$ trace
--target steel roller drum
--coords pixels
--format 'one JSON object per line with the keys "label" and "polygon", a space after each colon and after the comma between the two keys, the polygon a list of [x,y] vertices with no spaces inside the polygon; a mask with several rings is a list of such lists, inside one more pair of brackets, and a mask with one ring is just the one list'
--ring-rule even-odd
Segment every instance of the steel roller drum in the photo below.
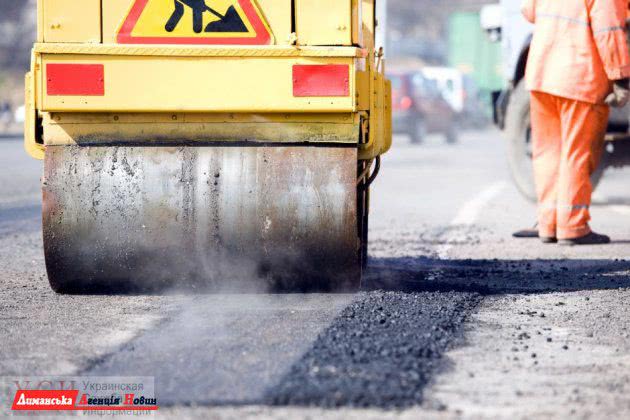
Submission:
{"label": "steel roller drum", "polygon": [[55,291],[76,293],[124,291],[160,291],[183,288],[196,288],[215,292],[343,291],[356,289],[361,281],[358,254],[356,195],[357,147],[287,146],[227,146],[206,147],[47,146],[43,184],[43,223],[45,256],[50,283]]}

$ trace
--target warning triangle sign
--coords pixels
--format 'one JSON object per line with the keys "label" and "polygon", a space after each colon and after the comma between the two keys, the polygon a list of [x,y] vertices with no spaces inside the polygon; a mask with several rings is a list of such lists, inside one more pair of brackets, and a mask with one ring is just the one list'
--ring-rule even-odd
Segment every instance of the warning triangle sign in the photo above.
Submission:
{"label": "warning triangle sign", "polygon": [[266,45],[272,42],[272,34],[255,0],[135,0],[127,16],[120,27],[117,38],[118,43],[125,44],[197,44],[220,45]]}

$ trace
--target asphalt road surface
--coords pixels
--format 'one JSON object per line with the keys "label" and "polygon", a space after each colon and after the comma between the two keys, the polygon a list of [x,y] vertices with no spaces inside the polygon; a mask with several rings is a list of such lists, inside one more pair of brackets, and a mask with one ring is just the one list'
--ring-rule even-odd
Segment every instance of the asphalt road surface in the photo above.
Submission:
{"label": "asphalt road surface", "polygon": [[532,225],[535,207],[520,197],[510,181],[505,162],[504,144],[498,131],[464,133],[459,144],[449,147],[436,137],[419,146],[411,146],[405,137],[396,137],[393,151],[384,158],[381,175],[375,183],[372,199],[370,265],[363,292],[356,295],[190,295],[173,293],[160,296],[57,296],[47,286],[41,241],[39,182],[41,164],[26,157],[18,139],[0,139],[0,377],[43,376],[154,376],[161,416],[168,418],[478,418],[630,418],[630,261],[630,170],[609,171],[598,189],[592,227],[613,237],[613,244],[598,247],[566,248],[510,238],[511,231]]}

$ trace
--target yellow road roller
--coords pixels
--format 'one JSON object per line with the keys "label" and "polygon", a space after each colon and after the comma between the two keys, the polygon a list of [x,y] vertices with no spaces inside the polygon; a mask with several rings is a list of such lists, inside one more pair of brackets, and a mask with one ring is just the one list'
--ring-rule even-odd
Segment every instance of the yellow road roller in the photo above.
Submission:
{"label": "yellow road roller", "polygon": [[375,49],[375,0],[38,0],[38,36],[32,52],[32,66],[26,77],[26,107],[25,148],[32,157],[44,160],[43,191],[43,239],[48,278],[53,289],[60,293],[88,293],[117,290],[160,291],[182,287],[222,292],[331,291],[357,290],[366,261],[370,185],[379,171],[380,158],[391,146],[391,86],[384,76],[382,49]]}

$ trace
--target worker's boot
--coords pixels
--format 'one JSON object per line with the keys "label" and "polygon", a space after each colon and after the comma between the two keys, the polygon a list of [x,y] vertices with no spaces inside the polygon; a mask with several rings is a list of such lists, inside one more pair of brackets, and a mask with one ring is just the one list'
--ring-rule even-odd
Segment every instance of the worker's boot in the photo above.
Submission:
{"label": "worker's boot", "polygon": [[539,233],[538,228],[536,223],[532,228],[523,229],[513,233],[512,236],[515,238],[521,239],[526,238],[537,238],[539,237]]}
{"label": "worker's boot", "polygon": [[582,237],[571,239],[563,239],[559,241],[559,244],[565,246],[588,245],[597,245],[608,244],[611,242],[610,237],[592,232]]}
{"label": "worker's boot", "polygon": [[518,239],[529,238],[539,238],[541,242],[546,244],[557,243],[557,237],[550,237],[540,236],[538,229],[524,229],[513,233],[513,237]]}
{"label": "worker's boot", "polygon": [[542,243],[548,244],[557,243],[557,237],[547,237],[539,235],[538,224],[535,224],[533,228],[523,229],[513,233],[512,236],[519,239],[526,238],[539,238]]}

